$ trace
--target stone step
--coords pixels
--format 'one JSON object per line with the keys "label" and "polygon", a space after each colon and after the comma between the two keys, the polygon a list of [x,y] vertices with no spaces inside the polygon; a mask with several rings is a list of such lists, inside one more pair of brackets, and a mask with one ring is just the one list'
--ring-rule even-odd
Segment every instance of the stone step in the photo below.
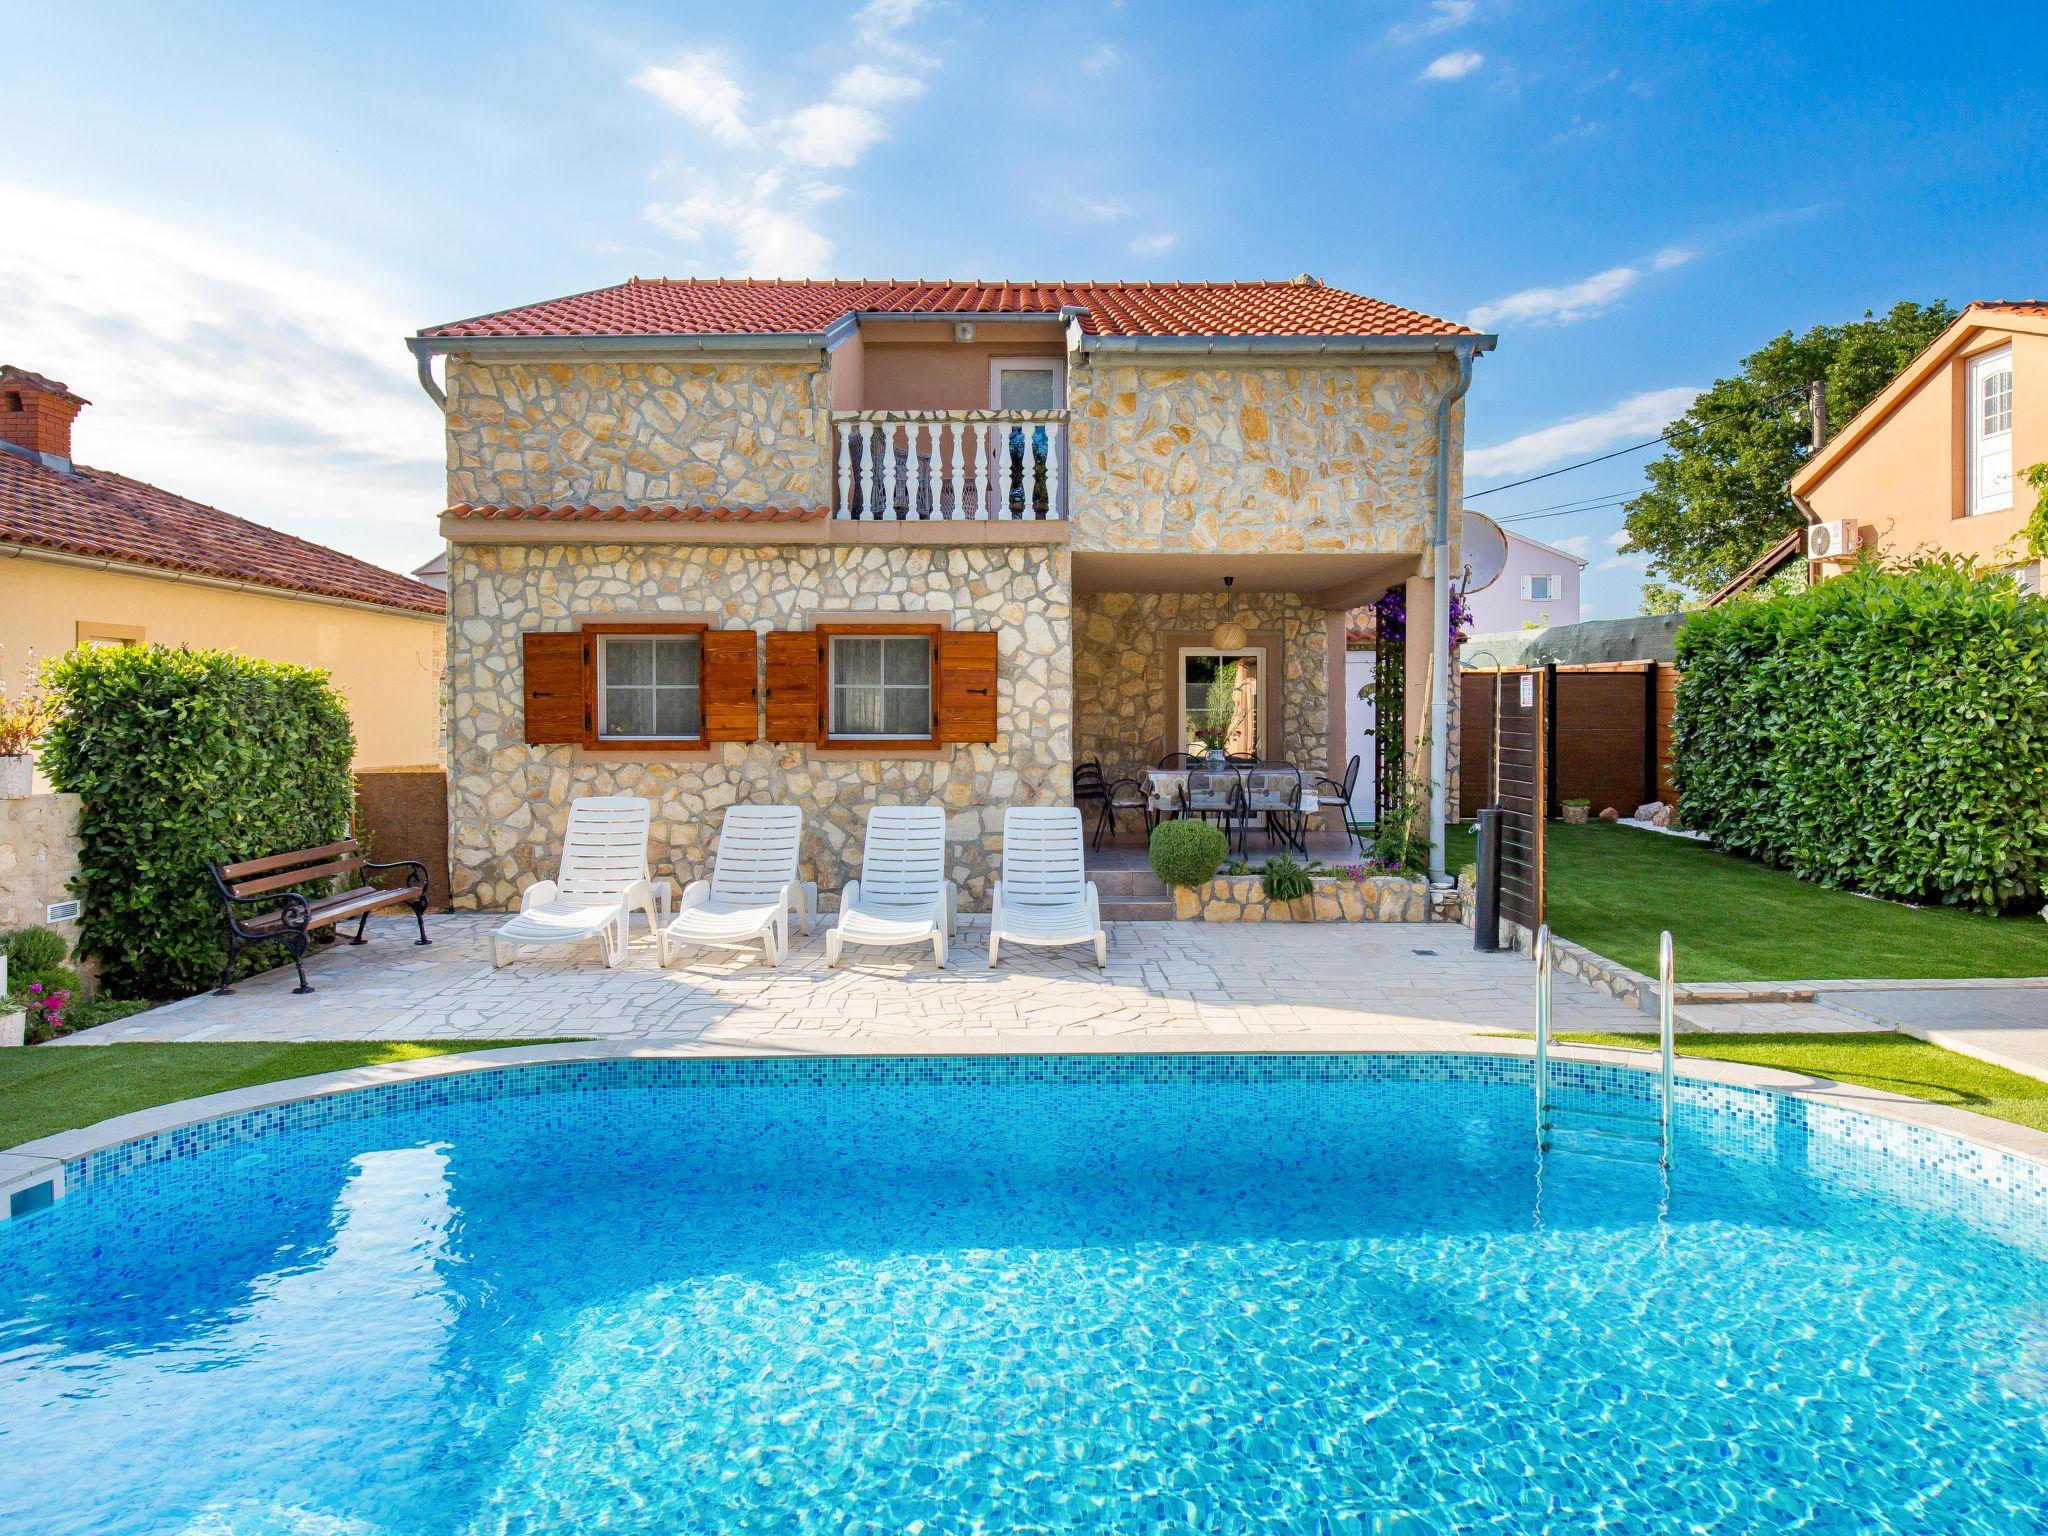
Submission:
{"label": "stone step", "polygon": [[1153,922],[1174,920],[1174,908],[1171,900],[1117,900],[1103,899],[1100,905],[1100,915],[1105,922]]}
{"label": "stone step", "polygon": [[1101,871],[1090,869],[1087,877],[1097,885],[1099,896],[1106,902],[1111,900],[1170,901],[1170,890],[1150,869],[1121,869]]}

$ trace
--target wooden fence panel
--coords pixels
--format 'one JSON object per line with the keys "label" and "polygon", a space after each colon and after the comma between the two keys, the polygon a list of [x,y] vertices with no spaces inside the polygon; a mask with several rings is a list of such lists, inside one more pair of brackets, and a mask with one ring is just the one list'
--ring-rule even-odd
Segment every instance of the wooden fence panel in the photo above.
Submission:
{"label": "wooden fence panel", "polygon": [[1553,804],[1578,797],[1588,800],[1594,814],[1611,805],[1628,816],[1654,792],[1654,760],[1647,740],[1651,724],[1647,682],[1643,671],[1570,671],[1560,668],[1555,673],[1550,767]]}

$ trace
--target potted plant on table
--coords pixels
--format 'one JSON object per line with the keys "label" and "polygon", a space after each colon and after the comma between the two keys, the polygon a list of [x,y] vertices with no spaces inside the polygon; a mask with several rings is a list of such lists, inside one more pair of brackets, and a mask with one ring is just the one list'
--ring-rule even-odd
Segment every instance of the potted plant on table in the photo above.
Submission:
{"label": "potted plant on table", "polygon": [[54,716],[55,704],[37,674],[32,653],[22,686],[11,691],[0,682],[0,799],[28,798],[33,784],[33,748]]}

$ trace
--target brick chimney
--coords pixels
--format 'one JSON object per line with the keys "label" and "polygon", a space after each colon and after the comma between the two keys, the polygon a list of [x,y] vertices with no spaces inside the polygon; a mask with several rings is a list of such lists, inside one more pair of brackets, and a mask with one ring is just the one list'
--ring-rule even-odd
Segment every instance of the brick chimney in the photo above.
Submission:
{"label": "brick chimney", "polygon": [[69,473],[72,459],[71,432],[74,419],[88,401],[70,391],[64,384],[10,365],[0,366],[0,445],[10,445],[54,469]]}

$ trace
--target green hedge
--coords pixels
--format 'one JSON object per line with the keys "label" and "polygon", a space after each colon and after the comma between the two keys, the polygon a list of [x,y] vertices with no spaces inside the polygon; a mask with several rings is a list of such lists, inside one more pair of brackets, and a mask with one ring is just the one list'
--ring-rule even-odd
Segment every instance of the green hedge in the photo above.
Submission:
{"label": "green hedge", "polygon": [[2002,909],[2039,898],[2048,880],[2048,601],[2022,594],[2008,577],[1942,559],[1888,571],[1869,561],[1806,592],[1700,611],[1680,630],[1675,773],[1686,822],[1721,844],[1825,884],[1896,899]]}
{"label": "green hedge", "polygon": [[[321,671],[225,653],[151,646],[80,649],[51,664],[48,676],[59,697],[60,713],[41,745],[42,768],[59,789],[81,795],[82,872],[73,889],[83,902],[79,951],[101,965],[103,987],[113,996],[166,998],[216,985],[227,954],[221,908],[207,865],[334,841],[346,833],[353,809],[353,735],[347,711]],[[258,948],[251,969],[276,963],[280,950]]]}

